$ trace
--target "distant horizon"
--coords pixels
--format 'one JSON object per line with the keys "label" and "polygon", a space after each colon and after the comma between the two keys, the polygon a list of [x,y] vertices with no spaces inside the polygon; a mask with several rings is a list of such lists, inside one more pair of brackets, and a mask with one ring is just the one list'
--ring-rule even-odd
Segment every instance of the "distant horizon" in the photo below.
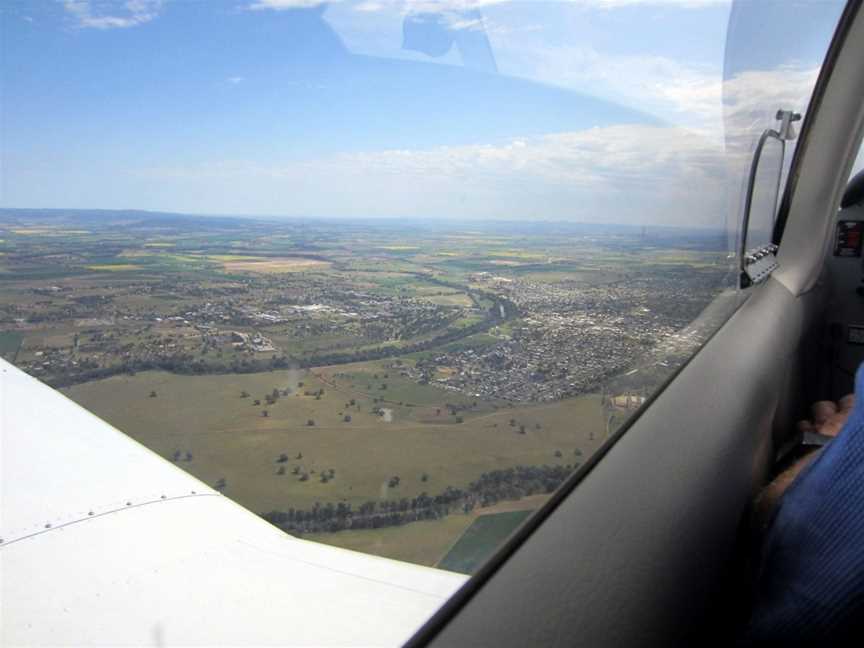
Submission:
{"label": "distant horizon", "polygon": [[72,214],[134,214],[196,218],[239,219],[266,221],[309,221],[331,223],[355,223],[394,222],[431,227],[457,222],[467,225],[488,225],[498,223],[529,225],[569,225],[602,226],[640,230],[645,229],[695,230],[707,232],[725,232],[729,229],[725,225],[665,223],[632,223],[613,221],[574,220],[564,218],[550,219],[505,217],[495,218],[468,218],[457,216],[440,216],[431,221],[421,217],[399,216],[335,216],[307,215],[301,216],[281,214],[242,214],[125,208],[5,207],[0,207],[0,214],[11,212],[64,212]]}

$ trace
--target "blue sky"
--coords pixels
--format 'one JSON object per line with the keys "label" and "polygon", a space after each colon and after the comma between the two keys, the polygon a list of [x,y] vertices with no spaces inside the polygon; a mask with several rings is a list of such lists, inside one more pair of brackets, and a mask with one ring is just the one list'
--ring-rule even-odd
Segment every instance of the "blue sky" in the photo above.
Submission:
{"label": "blue sky", "polygon": [[[585,0],[510,2],[499,0],[349,0],[326,2],[311,0],[160,0],[12,2],[2,6],[2,168],[0,205],[22,207],[135,208],[205,213],[318,217],[485,218],[721,224],[727,212],[723,164],[723,63],[729,5],[725,0]],[[800,101],[815,77],[819,57],[800,47],[795,60],[743,62],[727,87],[773,110],[778,100]],[[813,52],[822,49],[835,14],[811,1]]]}

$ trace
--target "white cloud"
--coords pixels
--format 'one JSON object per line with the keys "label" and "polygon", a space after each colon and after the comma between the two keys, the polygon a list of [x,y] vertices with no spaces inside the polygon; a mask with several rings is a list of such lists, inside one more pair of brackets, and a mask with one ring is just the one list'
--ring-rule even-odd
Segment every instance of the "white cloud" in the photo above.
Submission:
{"label": "white cloud", "polygon": [[[397,7],[405,11],[419,12],[470,11],[513,2],[513,0],[378,0],[374,1],[361,2],[357,9],[365,11],[380,9],[381,10]],[[714,6],[729,6],[732,0],[559,0],[559,2],[589,8],[612,9],[634,6],[661,6],[676,7],[686,9],[696,9]],[[259,2],[280,2],[280,0],[255,0]],[[287,2],[292,0],[281,0]]]}
{"label": "white cloud", "polygon": [[100,29],[129,28],[147,23],[159,16],[164,0],[128,0],[124,2],[91,2],[91,0],[62,0],[65,11],[74,19],[77,27]]}
{"label": "white cloud", "polygon": [[334,1],[332,0],[254,0],[247,8],[251,10],[284,10],[297,9],[312,8]]}
{"label": "white cloud", "polygon": [[499,144],[431,147],[423,150],[399,149],[350,153],[283,165],[269,165],[240,161],[226,161],[198,166],[150,169],[140,172],[139,176],[160,183],[176,183],[192,194],[198,186],[219,187],[222,210],[243,205],[256,212],[306,215],[373,216],[551,219],[722,225],[725,218],[725,162],[721,144],[696,131],[660,126],[624,125],[516,139]]}
{"label": "white cloud", "polygon": [[226,78],[227,82],[233,85],[236,85],[244,81],[244,77],[240,76],[233,76]]}
{"label": "white cloud", "polygon": [[[365,12],[384,11],[396,8],[403,12],[459,12],[477,10],[496,5],[506,4],[514,0],[363,0],[353,5],[354,10]],[[591,8],[612,9],[631,6],[666,6],[697,9],[712,6],[725,6],[730,4],[732,0],[559,0],[565,3]],[[247,7],[253,10],[283,10],[315,7],[326,4],[344,3],[346,0],[253,0]]]}
{"label": "white cloud", "polygon": [[[152,168],[139,171],[136,178],[190,197],[182,207],[224,212],[353,217],[478,218],[565,220],[722,226],[739,218],[740,193],[755,142],[763,129],[775,125],[773,114],[778,108],[804,110],[816,69],[782,68],[769,71],[748,71],[727,82],[722,98],[726,132],[716,124],[693,127],[666,125],[624,124],[529,137],[513,137],[493,143],[351,152],[282,164],[240,160],[215,162],[193,166]],[[692,101],[701,101],[700,95],[709,91],[696,85]],[[193,206],[205,194],[214,204]]]}
{"label": "white cloud", "polygon": [[383,2],[378,1],[374,0],[366,0],[354,6],[354,10],[362,12],[374,12],[381,11],[387,8],[387,5]]}

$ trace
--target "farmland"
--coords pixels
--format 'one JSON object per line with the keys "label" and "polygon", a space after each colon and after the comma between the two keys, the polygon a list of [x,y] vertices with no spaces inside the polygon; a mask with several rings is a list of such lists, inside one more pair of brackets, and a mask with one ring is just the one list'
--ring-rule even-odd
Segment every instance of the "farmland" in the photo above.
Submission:
{"label": "farmland", "polygon": [[329,543],[434,566],[457,544],[453,569],[472,570],[519,516],[489,517],[503,506],[530,501],[532,509],[592,454],[699,345],[709,330],[691,326],[730,278],[723,237],[707,232],[551,223],[522,227],[512,223],[441,224],[237,219],[129,212],[0,210],[0,354],[184,469],[285,530]]}

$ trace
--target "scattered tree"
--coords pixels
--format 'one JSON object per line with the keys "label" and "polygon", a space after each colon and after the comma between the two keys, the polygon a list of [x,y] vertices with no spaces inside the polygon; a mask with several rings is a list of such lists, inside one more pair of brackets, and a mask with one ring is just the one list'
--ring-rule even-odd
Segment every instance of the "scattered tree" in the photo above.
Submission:
{"label": "scattered tree", "polygon": [[315,424],[314,420],[312,419],[308,419],[306,425],[309,426],[314,426]]}
{"label": "scattered tree", "polygon": [[284,475],[286,471],[285,468],[284,464],[283,466],[280,466],[277,471],[277,475]]}
{"label": "scattered tree", "polygon": [[277,463],[286,463],[289,459],[288,455],[284,453],[281,453],[277,459]]}
{"label": "scattered tree", "polygon": [[346,414],[345,416],[344,414],[343,421],[346,423],[350,423],[352,419],[352,418],[350,414]]}
{"label": "scattered tree", "polygon": [[152,391],[149,393],[149,397],[152,398],[156,398],[157,396],[157,395],[156,391]]}
{"label": "scattered tree", "polygon": [[227,483],[225,477],[218,479],[215,485],[215,489],[219,491],[224,491],[227,486]]}

